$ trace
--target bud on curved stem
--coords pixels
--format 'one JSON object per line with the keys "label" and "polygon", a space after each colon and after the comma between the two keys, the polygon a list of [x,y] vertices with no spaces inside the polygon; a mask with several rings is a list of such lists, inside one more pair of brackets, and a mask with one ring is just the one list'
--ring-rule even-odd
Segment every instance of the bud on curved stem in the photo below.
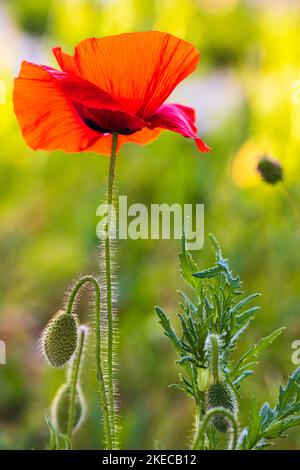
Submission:
{"label": "bud on curved stem", "polygon": [[238,435],[238,427],[236,419],[232,412],[222,407],[217,407],[208,411],[204,417],[203,421],[200,423],[197,436],[194,445],[194,450],[204,450],[204,443],[205,433],[210,420],[216,415],[223,415],[224,419],[230,420],[232,427],[232,439],[229,444],[229,450],[235,450],[237,445]]}
{"label": "bud on curved stem", "polygon": [[78,280],[72,289],[67,302],[66,312],[70,315],[72,315],[73,305],[77,295],[85,283],[90,283],[94,289],[95,293],[95,325],[96,347],[95,353],[96,357],[96,363],[97,377],[99,384],[104,421],[104,430],[107,449],[112,449],[113,444],[112,439],[112,434],[109,416],[109,411],[103,374],[101,363],[101,330],[100,326],[101,314],[101,294],[99,285],[97,279],[92,276],[85,276]]}
{"label": "bud on curved stem", "polygon": [[68,425],[70,413],[70,405],[72,401],[72,433],[76,431],[80,426],[84,418],[85,405],[81,391],[78,384],[73,391],[71,384],[65,382],[59,389],[53,401],[52,408],[52,420],[55,425],[55,429],[59,437],[63,438],[68,444],[68,449],[71,449],[71,441],[67,435],[68,433]]}
{"label": "bud on curved stem", "polygon": [[61,367],[69,361],[76,349],[78,337],[78,321],[76,315],[70,315],[63,310],[59,310],[48,323],[42,335],[41,342],[43,351],[50,364],[54,367]]}

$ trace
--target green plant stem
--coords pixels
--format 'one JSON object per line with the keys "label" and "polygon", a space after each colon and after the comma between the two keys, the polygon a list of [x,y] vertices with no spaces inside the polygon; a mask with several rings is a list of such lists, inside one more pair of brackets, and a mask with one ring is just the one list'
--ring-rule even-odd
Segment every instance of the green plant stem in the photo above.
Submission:
{"label": "green plant stem", "polygon": [[73,362],[71,370],[70,381],[70,400],[68,421],[67,434],[68,439],[70,444],[70,448],[72,448],[72,440],[74,416],[74,411],[78,379],[80,367],[85,338],[85,329],[80,327],[80,333],[79,340],[76,353]]}
{"label": "green plant stem", "polygon": [[209,422],[212,417],[216,414],[221,414],[226,417],[231,421],[232,425],[232,431],[233,433],[232,440],[229,445],[229,449],[234,450],[236,449],[238,437],[238,426],[235,418],[233,414],[228,410],[222,407],[217,407],[208,411],[205,415],[202,422],[199,426],[197,436],[195,440],[194,446],[194,450],[203,450],[204,446],[204,441],[206,429]]}
{"label": "green plant stem", "polygon": [[210,335],[209,339],[211,344],[211,356],[210,360],[209,358],[212,375],[213,381],[215,384],[219,382],[219,373],[220,363],[219,365],[220,359],[219,342],[216,336],[214,335]]}
{"label": "green plant stem", "polygon": [[199,427],[201,422],[201,414],[202,416],[201,409],[201,404],[196,402],[195,419],[195,431],[194,442],[195,444],[197,439]]}
{"label": "green plant stem", "polygon": [[74,286],[69,296],[67,304],[67,313],[71,314],[72,312],[73,304],[79,291],[84,284],[89,283],[93,286],[95,293],[95,320],[96,352],[96,363],[97,377],[99,385],[104,422],[104,428],[107,450],[111,450],[113,446],[112,435],[110,424],[108,403],[106,395],[105,385],[101,362],[101,294],[99,285],[96,279],[92,276],[84,276]]}
{"label": "green plant stem", "polygon": [[105,271],[106,285],[107,307],[108,342],[107,345],[107,363],[108,381],[109,401],[110,423],[112,431],[113,446],[117,448],[116,435],[115,399],[113,373],[113,346],[114,342],[113,333],[113,315],[112,292],[111,251],[110,241],[111,219],[110,208],[113,203],[113,189],[115,166],[118,133],[113,133],[112,138],[112,145],[109,169],[107,198],[108,214],[105,243]]}

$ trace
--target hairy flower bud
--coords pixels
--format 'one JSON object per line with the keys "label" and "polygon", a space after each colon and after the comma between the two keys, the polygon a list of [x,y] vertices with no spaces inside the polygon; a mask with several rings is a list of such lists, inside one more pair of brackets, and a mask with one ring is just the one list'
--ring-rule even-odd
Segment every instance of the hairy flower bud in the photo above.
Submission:
{"label": "hairy flower bud", "polygon": [[[68,428],[69,412],[70,408],[71,386],[68,384],[64,384],[58,391],[54,399],[52,407],[52,418],[56,428],[60,433],[67,434]],[[84,418],[84,412],[85,406],[82,394],[78,386],[77,385],[75,396],[73,418],[73,432],[75,432],[80,426]]]}
{"label": "hairy flower bud", "polygon": [[[237,402],[235,394],[231,386],[225,382],[221,382],[216,384],[212,384],[208,389],[206,393],[206,401],[208,409],[211,409],[217,407],[222,407],[232,412],[235,417],[237,413]],[[212,417],[212,422],[215,428],[219,431],[224,433],[227,432],[230,426],[230,422],[228,418],[220,414],[217,414]]]}
{"label": "hairy flower bud", "polygon": [[59,310],[55,316],[50,320],[42,336],[42,343],[44,352],[50,364],[55,367],[59,367],[65,364],[71,357],[75,351],[77,346],[78,332],[78,323],[77,318],[74,314],[67,313],[63,310]]}
{"label": "hairy flower bud", "polygon": [[263,155],[260,159],[257,168],[258,171],[264,181],[270,184],[275,184],[283,180],[283,170],[281,165],[280,162],[266,155]]}

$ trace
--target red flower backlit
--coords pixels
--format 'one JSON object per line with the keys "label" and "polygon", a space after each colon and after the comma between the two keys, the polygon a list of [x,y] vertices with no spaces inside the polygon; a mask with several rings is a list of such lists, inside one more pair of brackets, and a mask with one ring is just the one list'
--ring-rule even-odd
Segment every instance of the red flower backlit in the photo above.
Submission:
{"label": "red flower backlit", "polygon": [[14,87],[14,107],[22,133],[28,145],[33,149],[54,150],[59,149],[69,152],[93,151],[109,155],[111,149],[112,133],[118,132],[118,149],[126,142],[145,144],[154,141],[163,130],[169,130],[179,133],[185,137],[194,139],[200,152],[206,152],[210,149],[197,135],[194,109],[177,104],[163,104],[176,85],[194,71],[199,59],[199,53],[192,44],[162,32],[150,31],[151,32],[131,33],[101,38],[92,38],[84,40],[77,45],[74,56],[63,53],[59,47],[52,50],[62,71],[24,61]]}

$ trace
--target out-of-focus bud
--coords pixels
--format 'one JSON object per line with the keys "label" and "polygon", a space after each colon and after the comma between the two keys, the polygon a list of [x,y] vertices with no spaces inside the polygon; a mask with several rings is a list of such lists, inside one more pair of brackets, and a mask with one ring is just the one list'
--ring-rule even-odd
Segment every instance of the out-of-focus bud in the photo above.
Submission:
{"label": "out-of-focus bud", "polygon": [[[54,399],[52,407],[52,418],[56,428],[59,432],[63,434],[67,434],[68,428],[69,412],[70,408],[71,390],[71,386],[68,384],[64,384],[58,391],[56,396]],[[80,425],[84,419],[85,409],[85,405],[84,400],[82,394],[78,385],[77,384],[74,403],[73,420],[73,432],[79,429]]]}
{"label": "out-of-focus bud", "polygon": [[71,313],[67,313],[63,310],[59,310],[55,316],[50,320],[43,333],[42,338],[42,347],[45,355],[51,365],[55,367],[59,367],[63,365],[68,361],[69,361],[76,349],[78,337],[78,324],[77,317]]}
{"label": "out-of-focus bud", "polygon": [[283,170],[281,165],[279,161],[264,154],[260,159],[257,166],[257,170],[264,181],[269,184],[275,184],[283,180]]}

